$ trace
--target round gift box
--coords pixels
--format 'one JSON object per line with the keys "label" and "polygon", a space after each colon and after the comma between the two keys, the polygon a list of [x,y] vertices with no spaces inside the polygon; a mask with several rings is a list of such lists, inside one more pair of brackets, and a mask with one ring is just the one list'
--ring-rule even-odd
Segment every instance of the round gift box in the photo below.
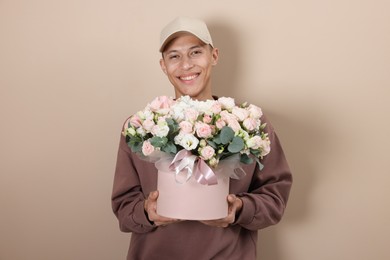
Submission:
{"label": "round gift box", "polygon": [[218,180],[218,183],[214,185],[204,185],[199,183],[192,177],[186,181],[178,182],[173,171],[167,172],[158,170],[158,175],[157,188],[159,192],[159,196],[157,200],[157,213],[162,216],[176,219],[189,220],[210,220],[223,218],[227,216],[228,210],[227,196],[229,192],[229,177],[223,176],[217,176]]}

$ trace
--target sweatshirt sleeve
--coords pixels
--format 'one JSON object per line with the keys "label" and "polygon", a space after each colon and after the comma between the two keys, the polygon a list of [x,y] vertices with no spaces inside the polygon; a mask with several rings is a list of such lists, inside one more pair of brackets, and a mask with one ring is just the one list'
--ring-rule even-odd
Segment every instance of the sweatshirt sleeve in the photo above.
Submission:
{"label": "sweatshirt sleeve", "polygon": [[152,231],[155,227],[148,219],[144,209],[145,196],[142,190],[137,169],[134,164],[133,155],[127,144],[124,136],[121,136],[118,152],[111,200],[113,211],[119,222],[119,227],[121,231],[126,232],[144,233]]}
{"label": "sweatshirt sleeve", "polygon": [[257,165],[256,167],[252,179],[249,191],[245,193],[237,194],[243,201],[243,207],[236,219],[235,223],[249,230],[258,230],[275,224],[279,222],[283,215],[289,195],[290,190],[292,183],[292,175],[279,140],[272,126],[267,121],[267,126],[265,130],[269,135],[271,143],[271,150],[269,154],[265,156],[261,163],[265,166],[261,171]]}

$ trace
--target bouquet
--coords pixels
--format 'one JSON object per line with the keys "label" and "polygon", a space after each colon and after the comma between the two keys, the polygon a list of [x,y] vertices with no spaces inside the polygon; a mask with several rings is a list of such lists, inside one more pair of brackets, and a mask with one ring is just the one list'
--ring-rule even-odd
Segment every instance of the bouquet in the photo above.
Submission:
{"label": "bouquet", "polygon": [[233,157],[245,164],[251,164],[254,159],[262,170],[263,166],[259,161],[270,152],[270,141],[268,135],[264,130],[266,124],[261,123],[262,110],[255,105],[244,103],[236,106],[234,98],[222,97],[216,100],[198,101],[192,99],[188,96],[183,96],[176,100],[166,96],[161,96],[156,98],[143,109],[131,116],[125,124],[123,134],[126,138],[126,142],[132,151],[146,157],[152,157],[162,153],[174,156],[172,163],[178,172],[184,167],[177,169],[178,165],[183,158],[189,157],[193,158],[191,163],[185,165],[189,170],[188,178],[192,175],[193,168],[199,168],[200,174],[216,170],[220,163]]}

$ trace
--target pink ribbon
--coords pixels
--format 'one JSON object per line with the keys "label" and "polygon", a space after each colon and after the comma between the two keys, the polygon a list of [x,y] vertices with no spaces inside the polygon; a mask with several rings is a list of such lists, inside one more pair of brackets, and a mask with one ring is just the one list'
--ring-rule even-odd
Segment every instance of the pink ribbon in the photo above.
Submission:
{"label": "pink ribbon", "polygon": [[218,184],[217,177],[213,171],[207,164],[203,159],[199,159],[196,165],[196,167],[194,173],[194,178],[196,179],[198,183],[205,185],[214,185]]}
{"label": "pink ribbon", "polygon": [[188,181],[193,175],[197,182],[204,185],[214,185],[218,184],[217,177],[211,168],[207,164],[205,161],[194,155],[188,151],[183,149],[176,154],[169,167],[171,170],[175,171],[176,179],[178,182],[178,176],[186,169],[186,181]]}
{"label": "pink ribbon", "polygon": [[213,170],[208,166],[206,162],[197,156],[193,155],[190,151],[183,149],[178,152],[174,157],[163,152],[157,152],[143,159],[152,162],[154,162],[157,169],[166,172],[174,172],[176,182],[182,184],[188,181],[193,176],[197,182],[203,185],[214,185],[218,184],[217,175],[220,176],[229,177],[235,179],[242,179],[246,174],[244,170],[241,167],[240,159],[238,154],[231,156],[220,161],[217,168]]}

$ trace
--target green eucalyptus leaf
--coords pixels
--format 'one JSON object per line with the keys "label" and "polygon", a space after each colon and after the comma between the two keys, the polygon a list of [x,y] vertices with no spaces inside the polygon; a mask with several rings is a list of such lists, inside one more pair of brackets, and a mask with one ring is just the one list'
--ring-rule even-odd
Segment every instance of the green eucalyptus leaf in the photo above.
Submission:
{"label": "green eucalyptus leaf", "polygon": [[223,143],[221,141],[220,135],[218,135],[213,138],[213,142],[218,145]]}
{"label": "green eucalyptus leaf", "polygon": [[264,165],[262,164],[258,158],[255,158],[256,161],[259,167],[260,172],[264,167]]}
{"label": "green eucalyptus leaf", "polygon": [[245,164],[251,164],[253,161],[252,157],[251,159],[247,154],[241,154],[240,159],[241,162]]}
{"label": "green eucalyptus leaf", "polygon": [[244,141],[241,137],[237,136],[235,136],[232,141],[229,145],[228,147],[228,151],[232,153],[237,153],[244,149],[245,145],[244,146]]}
{"label": "green eucalyptus leaf", "polygon": [[177,148],[173,142],[169,142],[164,146],[162,147],[162,151],[166,152],[167,153],[176,154],[177,152]]}
{"label": "green eucalyptus leaf", "polygon": [[220,135],[220,139],[222,144],[228,144],[234,137],[234,132],[230,127],[226,126],[224,126],[221,130]]}
{"label": "green eucalyptus leaf", "polygon": [[174,125],[175,123],[175,121],[171,118],[166,118],[165,121],[166,121],[168,125]]}
{"label": "green eucalyptus leaf", "polygon": [[210,140],[206,140],[206,141],[208,144],[208,146],[209,144],[212,148],[217,149],[217,144],[214,142]]}
{"label": "green eucalyptus leaf", "polygon": [[132,142],[128,143],[128,146],[131,148],[132,152],[137,153],[142,151],[142,147],[143,143],[141,142]]}
{"label": "green eucalyptus leaf", "polygon": [[250,149],[250,153],[257,157],[259,157],[261,152],[259,149]]}
{"label": "green eucalyptus leaf", "polygon": [[161,137],[155,136],[150,139],[150,143],[155,147],[162,147],[166,145],[168,141],[169,140],[165,137]]}

